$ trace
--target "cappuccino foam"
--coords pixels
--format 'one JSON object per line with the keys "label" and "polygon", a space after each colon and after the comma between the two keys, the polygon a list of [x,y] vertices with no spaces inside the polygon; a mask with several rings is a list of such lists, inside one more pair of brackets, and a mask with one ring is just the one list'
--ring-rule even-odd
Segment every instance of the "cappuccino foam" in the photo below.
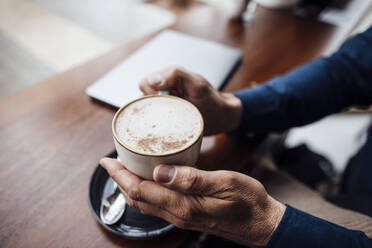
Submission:
{"label": "cappuccino foam", "polygon": [[161,155],[170,154],[181,150],[193,144],[198,139],[203,127],[201,116],[198,110],[190,103],[176,98],[166,97],[150,97],[135,101],[122,110],[117,118],[115,127],[117,136],[123,145],[136,152],[151,155]]}

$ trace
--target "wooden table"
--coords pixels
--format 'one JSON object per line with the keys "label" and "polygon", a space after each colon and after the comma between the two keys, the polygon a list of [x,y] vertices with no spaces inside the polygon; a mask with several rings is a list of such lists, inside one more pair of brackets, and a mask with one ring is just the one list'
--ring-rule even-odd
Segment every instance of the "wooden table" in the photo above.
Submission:
{"label": "wooden table", "polygon": [[[100,158],[114,150],[111,129],[111,120],[116,110],[90,99],[83,91],[89,85],[126,57],[150,38],[149,36],[128,44],[124,45],[101,57],[5,98],[0,100],[0,247],[173,247],[177,247],[185,238],[188,232],[179,230],[161,238],[149,241],[133,241],[119,238],[105,231],[95,220],[90,211],[87,198],[89,180]],[[172,29],[223,43],[240,49],[244,54],[244,58],[240,66],[232,77],[225,90],[232,91],[247,87],[251,81],[263,82],[278,74],[283,73],[298,65],[313,59],[323,52],[335,31],[333,27],[319,23],[315,19],[296,17],[284,11],[273,11],[259,8],[254,18],[248,22],[229,22],[224,14],[212,7],[198,4],[181,14]],[[221,135],[206,139],[201,158],[201,166],[206,169],[227,168],[237,169],[242,167],[247,159],[247,149],[253,149],[253,144],[234,144],[228,141],[225,136]]]}

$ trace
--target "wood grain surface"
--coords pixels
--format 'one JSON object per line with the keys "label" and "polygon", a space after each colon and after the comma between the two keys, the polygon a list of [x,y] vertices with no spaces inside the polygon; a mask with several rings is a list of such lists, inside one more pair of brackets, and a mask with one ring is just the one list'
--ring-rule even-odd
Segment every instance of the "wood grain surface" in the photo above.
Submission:
{"label": "wood grain surface", "polygon": [[[111,122],[115,109],[90,99],[83,91],[89,85],[147,41],[152,36],[148,36],[134,42],[121,46],[105,55],[64,73],[60,74],[0,101],[0,247],[177,247],[188,235],[187,231],[178,230],[158,239],[147,241],[135,241],[119,238],[107,232],[97,224],[90,211],[87,198],[89,180],[100,158],[114,149],[111,131]],[[178,20],[172,29],[216,41],[241,49],[244,54],[242,63],[226,86],[226,91],[232,91],[244,88],[250,85],[251,81],[262,82],[278,74],[283,73],[298,65],[318,57],[336,30],[332,27],[318,22],[312,18],[296,17],[284,11],[275,11],[258,8],[255,17],[249,22],[229,22],[223,13],[212,7],[204,5],[193,5],[188,10],[179,14]],[[199,166],[206,169],[228,168],[237,169],[242,168],[249,157],[249,151],[254,150],[254,144],[236,144],[231,142],[223,135],[205,139]]]}

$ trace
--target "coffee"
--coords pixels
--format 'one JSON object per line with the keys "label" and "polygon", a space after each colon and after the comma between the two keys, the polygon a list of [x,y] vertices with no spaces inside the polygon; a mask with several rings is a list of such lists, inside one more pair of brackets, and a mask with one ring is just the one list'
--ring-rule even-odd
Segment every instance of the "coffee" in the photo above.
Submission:
{"label": "coffee", "polygon": [[176,153],[189,147],[195,143],[199,138],[203,129],[203,123],[201,115],[194,105],[184,100],[174,97],[147,97],[136,100],[127,106],[118,114],[114,127],[117,137],[124,147],[136,153],[148,155],[167,155]]}

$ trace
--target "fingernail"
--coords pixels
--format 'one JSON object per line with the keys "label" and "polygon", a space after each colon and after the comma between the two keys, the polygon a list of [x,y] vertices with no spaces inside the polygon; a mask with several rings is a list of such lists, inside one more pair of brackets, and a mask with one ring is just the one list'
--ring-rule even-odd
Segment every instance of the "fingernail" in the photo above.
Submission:
{"label": "fingernail", "polygon": [[155,174],[157,174],[153,177],[155,178],[157,182],[162,183],[167,183],[171,182],[175,174],[176,170],[174,166],[171,166],[161,165],[155,168]]}
{"label": "fingernail", "polygon": [[107,162],[108,164],[110,159],[106,157],[105,157],[101,159],[99,163],[101,164],[99,165],[103,165],[101,166],[105,167],[107,166]]}
{"label": "fingernail", "polygon": [[154,75],[149,78],[148,79],[148,83],[151,85],[156,85],[161,84],[164,80],[164,79],[161,75],[157,74],[155,75]]}
{"label": "fingernail", "polygon": [[104,159],[103,157],[100,161],[101,166],[105,169],[108,170],[110,170],[116,166],[112,163],[114,162],[113,159],[106,157]]}

